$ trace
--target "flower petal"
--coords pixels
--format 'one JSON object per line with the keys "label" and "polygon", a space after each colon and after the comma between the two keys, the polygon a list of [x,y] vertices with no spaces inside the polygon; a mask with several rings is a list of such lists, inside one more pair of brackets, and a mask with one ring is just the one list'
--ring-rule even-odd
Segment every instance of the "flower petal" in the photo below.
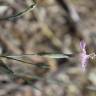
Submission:
{"label": "flower petal", "polygon": [[80,43],[80,47],[81,49],[85,49],[86,45],[86,43],[82,40]]}

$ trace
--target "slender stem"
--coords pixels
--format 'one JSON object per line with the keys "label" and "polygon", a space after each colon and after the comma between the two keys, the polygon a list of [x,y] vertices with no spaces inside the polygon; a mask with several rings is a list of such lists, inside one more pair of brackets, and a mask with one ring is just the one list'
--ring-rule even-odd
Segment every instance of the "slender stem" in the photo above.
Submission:
{"label": "slender stem", "polygon": [[22,11],[17,13],[14,15],[9,16],[5,17],[0,17],[0,20],[6,20],[13,19],[17,17],[21,16],[28,11],[32,10],[36,5],[36,1],[34,0],[32,1],[35,2],[26,8],[24,8],[26,9]]}
{"label": "slender stem", "polygon": [[19,61],[20,62],[29,64],[33,66],[33,63],[24,61],[19,59],[13,58],[5,55],[1,55],[3,56],[0,56],[2,58],[13,59],[11,60]]}

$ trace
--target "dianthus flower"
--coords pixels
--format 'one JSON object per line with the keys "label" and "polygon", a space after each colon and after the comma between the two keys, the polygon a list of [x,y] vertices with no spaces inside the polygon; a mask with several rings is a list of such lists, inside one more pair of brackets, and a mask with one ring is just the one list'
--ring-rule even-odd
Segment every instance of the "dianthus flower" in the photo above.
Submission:
{"label": "dianthus flower", "polygon": [[86,43],[83,41],[81,41],[80,44],[81,53],[80,54],[81,66],[83,73],[85,71],[88,61],[88,60],[90,56],[91,55],[87,55],[85,47],[86,47]]}

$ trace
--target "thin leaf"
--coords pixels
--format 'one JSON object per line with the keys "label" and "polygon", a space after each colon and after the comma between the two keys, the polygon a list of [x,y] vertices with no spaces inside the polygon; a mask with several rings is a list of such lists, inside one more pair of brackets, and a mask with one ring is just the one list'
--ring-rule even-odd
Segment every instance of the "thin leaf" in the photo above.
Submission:
{"label": "thin leaf", "polygon": [[28,54],[16,55],[3,55],[5,56],[13,58],[14,57],[24,57],[34,55],[41,56],[49,58],[67,58],[67,59],[75,54],[67,54],[55,52],[50,53],[52,52],[39,52],[37,53]]}
{"label": "thin leaf", "polygon": [[[74,55],[72,54],[68,54],[53,52],[55,53],[45,52],[39,52],[37,53],[28,54],[16,55],[0,55],[1,58],[5,58],[15,60],[21,62],[25,64],[28,64],[32,66],[37,66],[37,64],[33,64],[33,63],[22,60],[14,58],[16,57],[22,57],[26,56],[24,57],[29,56],[35,55],[44,57],[57,59],[60,58],[64,58],[68,59],[72,56]],[[43,65],[42,64],[42,66],[43,66]],[[44,68],[45,68],[45,67],[44,66]]]}

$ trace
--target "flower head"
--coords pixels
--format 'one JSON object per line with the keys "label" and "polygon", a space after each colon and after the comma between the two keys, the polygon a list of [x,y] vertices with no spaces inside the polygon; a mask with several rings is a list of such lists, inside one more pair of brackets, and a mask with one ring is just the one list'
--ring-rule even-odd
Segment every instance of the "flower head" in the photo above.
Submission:
{"label": "flower head", "polygon": [[81,67],[83,71],[84,72],[86,68],[88,61],[88,60],[90,56],[86,54],[86,48],[85,50],[86,44],[84,41],[81,41],[80,44],[81,53],[80,54],[81,63]]}

